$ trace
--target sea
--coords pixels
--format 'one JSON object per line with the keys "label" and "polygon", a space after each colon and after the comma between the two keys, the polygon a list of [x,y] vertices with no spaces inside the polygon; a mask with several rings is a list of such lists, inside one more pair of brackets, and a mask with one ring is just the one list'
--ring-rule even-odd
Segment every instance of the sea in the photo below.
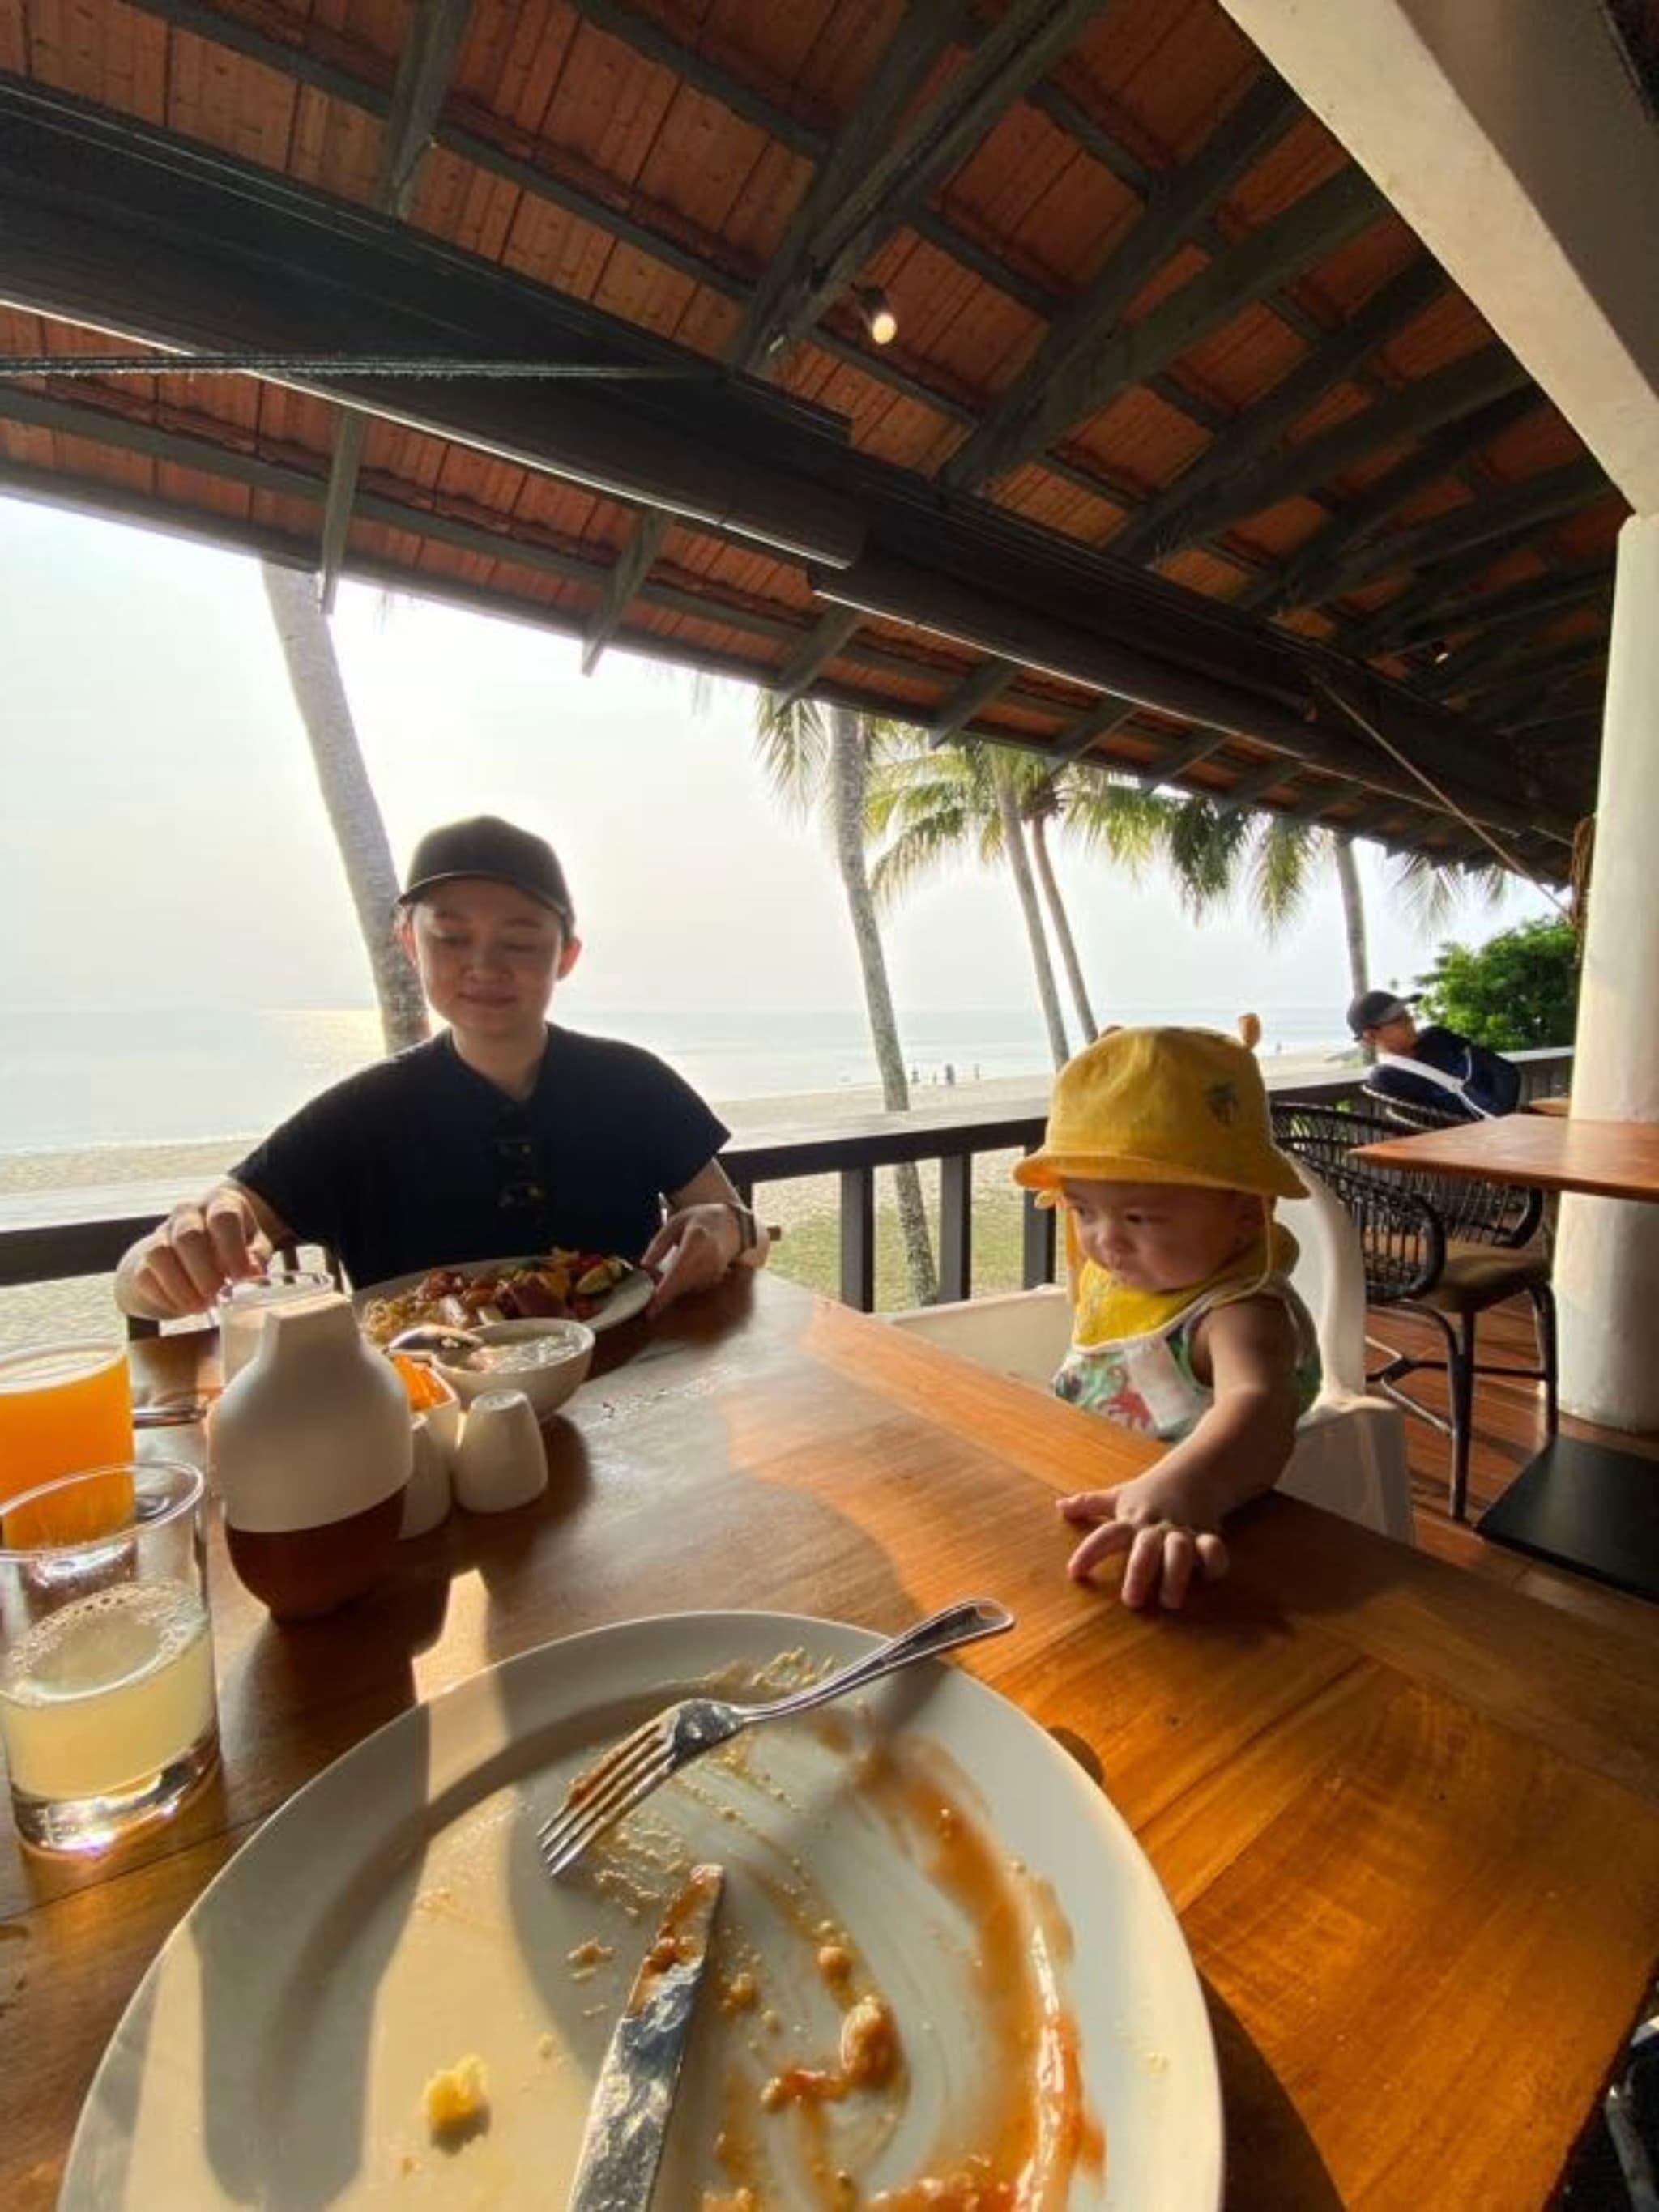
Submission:
{"label": "sea", "polygon": [[[247,1137],[264,1132],[322,1088],[380,1055],[379,1018],[367,1008],[154,1012],[128,1008],[105,1012],[0,1010],[0,1155]],[[878,1076],[864,1018],[859,1012],[583,1008],[572,1026],[633,1041],[659,1053],[714,1105],[835,1092],[876,1084]],[[910,1070],[920,1085],[1024,1076],[1042,1084],[1051,1066],[1041,1018],[1034,1012],[926,1009],[900,1013],[901,1035]],[[1339,1052],[1342,1041],[1328,1007],[1262,1006],[1263,1054]],[[1115,1004],[1112,1020],[1199,1023],[1231,1030],[1237,1009]]]}

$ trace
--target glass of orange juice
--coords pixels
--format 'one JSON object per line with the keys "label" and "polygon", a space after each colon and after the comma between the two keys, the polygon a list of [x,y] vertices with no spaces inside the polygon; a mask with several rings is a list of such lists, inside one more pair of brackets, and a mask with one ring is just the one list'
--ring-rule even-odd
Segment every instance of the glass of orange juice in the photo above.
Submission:
{"label": "glass of orange juice", "polygon": [[[87,1340],[29,1347],[0,1356],[0,1504],[66,1475],[93,1468],[118,1468],[131,1459],[133,1449],[132,1404],[125,1345],[115,1340]],[[102,1492],[82,1492],[75,1502],[76,1514],[120,1510],[126,1493],[113,1478]],[[61,1533],[65,1539],[89,1532],[67,1525]]]}

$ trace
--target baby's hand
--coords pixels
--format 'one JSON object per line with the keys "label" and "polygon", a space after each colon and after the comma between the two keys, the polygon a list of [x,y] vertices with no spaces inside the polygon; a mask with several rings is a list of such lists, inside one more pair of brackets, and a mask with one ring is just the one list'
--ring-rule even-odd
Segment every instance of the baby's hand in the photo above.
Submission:
{"label": "baby's hand", "polygon": [[1157,1468],[1120,1486],[1073,1494],[1059,1500],[1059,1510],[1066,1521],[1092,1530],[1073,1550],[1066,1566],[1073,1579],[1087,1582],[1097,1565],[1116,1553],[1127,1553],[1120,1595],[1126,1604],[1138,1608],[1155,1595],[1165,1608],[1182,1607],[1196,1570],[1204,1579],[1216,1579],[1227,1573],[1228,1554],[1212,1516],[1192,1498],[1178,1469]]}

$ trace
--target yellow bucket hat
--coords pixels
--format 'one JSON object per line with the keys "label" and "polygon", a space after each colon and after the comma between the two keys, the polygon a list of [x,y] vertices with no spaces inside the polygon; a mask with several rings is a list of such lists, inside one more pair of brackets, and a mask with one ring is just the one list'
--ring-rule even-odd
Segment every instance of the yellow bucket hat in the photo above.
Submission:
{"label": "yellow bucket hat", "polygon": [[1304,1188],[1291,1162],[1273,1144],[1266,1089],[1249,1046],[1218,1031],[1190,1028],[1112,1029],[1066,1064],[1056,1078],[1044,1145],[1013,1168],[1014,1181],[1053,1199],[1063,1180],[1122,1182],[1208,1187],[1290,1199],[1302,1196]]}

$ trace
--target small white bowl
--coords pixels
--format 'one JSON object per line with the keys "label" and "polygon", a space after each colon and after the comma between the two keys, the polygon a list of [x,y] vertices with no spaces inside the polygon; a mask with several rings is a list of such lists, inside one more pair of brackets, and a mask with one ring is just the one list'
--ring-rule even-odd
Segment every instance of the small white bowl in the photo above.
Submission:
{"label": "small white bowl", "polygon": [[464,1368],[434,1361],[437,1373],[455,1392],[465,1407],[487,1391],[518,1390],[529,1400],[538,1422],[544,1422],[568,1400],[588,1373],[595,1344],[594,1332],[579,1322],[553,1318],[524,1318],[483,1325],[474,1332],[487,1347],[533,1345],[548,1349],[533,1362]]}

